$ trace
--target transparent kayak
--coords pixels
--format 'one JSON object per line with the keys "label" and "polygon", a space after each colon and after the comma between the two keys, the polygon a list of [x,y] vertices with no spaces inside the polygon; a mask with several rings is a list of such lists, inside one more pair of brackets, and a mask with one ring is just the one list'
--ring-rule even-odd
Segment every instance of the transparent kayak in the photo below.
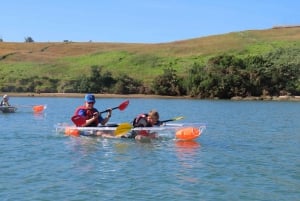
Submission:
{"label": "transparent kayak", "polygon": [[59,123],[55,125],[56,132],[70,136],[76,136],[74,137],[83,136],[97,136],[97,133],[103,133],[109,135],[113,137],[118,137],[125,136],[129,133],[133,132],[137,132],[139,134],[147,136],[147,135],[155,133],[155,137],[167,137],[179,139],[184,140],[192,140],[198,138],[203,132],[206,128],[205,124],[201,123],[167,123],[161,126],[147,127],[137,127],[133,128],[130,123],[108,124],[106,126],[90,127],[77,127],[73,125],[70,125],[66,123]]}

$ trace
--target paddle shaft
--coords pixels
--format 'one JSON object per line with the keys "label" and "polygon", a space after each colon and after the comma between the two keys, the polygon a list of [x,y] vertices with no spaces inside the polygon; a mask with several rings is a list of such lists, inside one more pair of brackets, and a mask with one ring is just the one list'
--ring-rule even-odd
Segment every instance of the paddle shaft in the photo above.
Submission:
{"label": "paddle shaft", "polygon": [[173,119],[168,119],[170,120],[164,120],[160,122],[162,123],[167,123],[165,122],[176,121]]}
{"label": "paddle shaft", "polygon": [[160,124],[172,121],[175,121],[183,119],[185,117],[176,117],[171,119],[160,121],[162,123]]}
{"label": "paddle shaft", "polygon": [[[100,114],[109,112],[110,110],[110,109],[107,109],[107,110],[99,112]],[[111,110],[113,110],[120,108],[118,107],[113,107],[115,108],[111,108]]]}

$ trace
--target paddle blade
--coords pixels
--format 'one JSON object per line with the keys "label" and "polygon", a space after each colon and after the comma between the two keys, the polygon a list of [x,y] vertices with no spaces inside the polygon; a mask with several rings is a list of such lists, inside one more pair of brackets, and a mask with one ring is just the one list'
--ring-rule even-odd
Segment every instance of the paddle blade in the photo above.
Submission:
{"label": "paddle blade", "polygon": [[[118,109],[122,111],[122,110],[126,109],[127,105],[128,107],[129,101],[130,100],[127,100],[122,103],[117,107],[111,108],[111,110],[113,110]],[[110,111],[110,109],[106,109],[108,110],[105,110],[101,112],[100,113],[100,114],[105,113]]]}
{"label": "paddle blade", "polygon": [[127,100],[125,101],[118,106],[120,107],[118,107],[120,111],[122,111],[126,109],[129,104],[129,100]]}
{"label": "paddle blade", "polygon": [[39,113],[45,110],[43,109],[46,109],[46,106],[42,105],[36,105],[32,107],[32,108],[35,114],[36,113]]}
{"label": "paddle blade", "polygon": [[173,117],[172,121],[175,121],[180,120],[185,118],[182,116],[174,118]]}
{"label": "paddle blade", "polygon": [[122,123],[116,128],[115,132],[115,136],[120,136],[125,134],[133,128],[131,124],[129,123]]}
{"label": "paddle blade", "polygon": [[86,121],[85,117],[78,115],[76,115],[71,118],[71,119],[73,123],[77,126],[81,126],[85,124],[86,122]]}

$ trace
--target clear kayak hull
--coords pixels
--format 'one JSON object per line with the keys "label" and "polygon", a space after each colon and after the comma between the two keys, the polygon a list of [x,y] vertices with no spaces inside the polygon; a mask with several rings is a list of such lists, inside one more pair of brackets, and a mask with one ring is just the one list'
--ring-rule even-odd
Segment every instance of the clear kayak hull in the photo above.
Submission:
{"label": "clear kayak hull", "polygon": [[165,137],[174,138],[182,140],[193,140],[199,137],[203,132],[206,128],[205,124],[199,123],[193,123],[173,124],[169,123],[162,126],[150,127],[139,127],[133,128],[129,123],[111,124],[106,125],[108,126],[90,127],[78,127],[70,125],[64,123],[60,123],[55,126],[57,133],[61,133],[70,136],[76,136],[74,137],[83,136],[97,136],[96,132],[97,133],[107,134],[105,136],[117,137],[126,136],[127,133],[136,132],[139,134],[147,136],[147,135],[155,133],[155,137]]}

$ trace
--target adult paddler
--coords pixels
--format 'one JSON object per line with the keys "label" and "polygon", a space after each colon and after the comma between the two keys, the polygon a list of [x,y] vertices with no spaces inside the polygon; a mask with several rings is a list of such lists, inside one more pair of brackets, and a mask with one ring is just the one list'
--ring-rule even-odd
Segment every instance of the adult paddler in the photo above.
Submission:
{"label": "adult paddler", "polygon": [[83,106],[79,106],[76,110],[74,115],[79,115],[83,117],[85,117],[86,123],[80,126],[87,127],[95,127],[99,125],[97,124],[105,125],[109,120],[112,114],[112,109],[110,108],[109,107],[107,115],[104,119],[99,112],[94,106],[96,102],[95,97],[93,94],[86,94],[85,97],[85,102]]}

